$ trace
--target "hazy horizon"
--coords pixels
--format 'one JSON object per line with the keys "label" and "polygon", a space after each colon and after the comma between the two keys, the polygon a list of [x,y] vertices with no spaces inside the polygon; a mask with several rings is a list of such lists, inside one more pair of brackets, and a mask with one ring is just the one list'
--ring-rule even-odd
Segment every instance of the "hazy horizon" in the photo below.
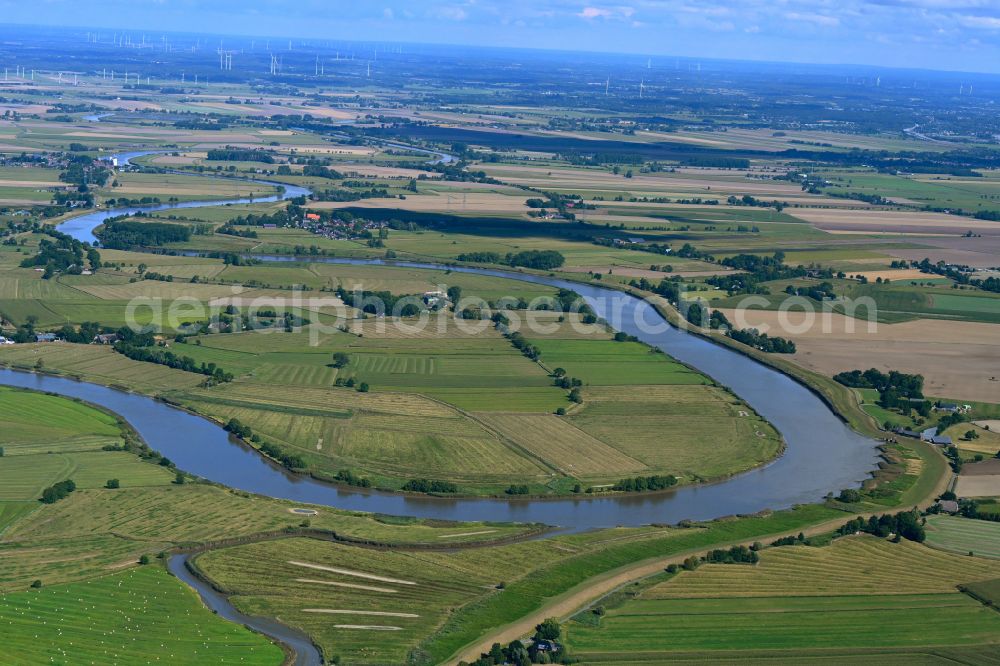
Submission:
{"label": "hazy horizon", "polygon": [[392,0],[375,3],[320,2],[307,0],[292,4],[264,0],[201,2],[197,0],[100,0],[84,3],[50,0],[38,8],[4,0],[0,5],[7,25],[155,33],[171,32],[313,40],[337,40],[537,49],[615,54],[829,65],[844,65],[984,73],[1000,73],[1000,7],[986,0],[880,0],[873,2],[820,0],[807,13],[786,1],[743,0],[690,3],[683,0],[646,0],[611,2],[595,0],[510,0],[502,3],[491,0],[429,0],[419,5]]}

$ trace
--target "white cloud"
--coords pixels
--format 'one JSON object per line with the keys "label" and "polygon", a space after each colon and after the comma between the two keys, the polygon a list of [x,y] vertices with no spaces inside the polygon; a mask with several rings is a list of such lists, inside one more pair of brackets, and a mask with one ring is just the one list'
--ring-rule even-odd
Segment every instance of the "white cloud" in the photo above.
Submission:
{"label": "white cloud", "polygon": [[586,20],[604,19],[609,20],[626,20],[632,17],[635,13],[635,9],[630,6],[621,6],[605,7],[587,6],[577,13],[577,16]]}
{"label": "white cloud", "polygon": [[611,17],[612,13],[610,10],[596,7],[586,7],[577,15],[582,18],[590,20],[597,18],[607,18]]}
{"label": "white cloud", "polygon": [[468,17],[468,13],[463,7],[455,5],[445,5],[436,7],[432,10],[432,14],[437,18],[446,20],[459,21],[465,21]]}
{"label": "white cloud", "polygon": [[964,15],[958,17],[959,23],[966,27],[980,29],[988,29],[993,30],[1000,29],[1000,18],[990,16],[972,15]]}
{"label": "white cloud", "polygon": [[831,27],[835,27],[840,25],[840,18],[819,14],[805,14],[797,12],[789,12],[784,14],[784,17],[789,20],[801,22],[812,23],[820,26]]}

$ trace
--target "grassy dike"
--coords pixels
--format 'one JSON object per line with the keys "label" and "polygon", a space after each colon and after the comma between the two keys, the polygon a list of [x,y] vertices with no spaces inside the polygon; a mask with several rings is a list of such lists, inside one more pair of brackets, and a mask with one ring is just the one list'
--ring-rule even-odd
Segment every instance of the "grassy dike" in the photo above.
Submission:
{"label": "grassy dike", "polygon": [[[466,605],[421,647],[437,661],[473,660],[494,642],[504,642],[529,633],[534,624],[549,616],[566,617],[594,599],[623,584],[658,572],[667,564],[711,549],[804,532],[808,535],[830,531],[855,515],[877,514],[896,508],[925,506],[947,488],[951,473],[941,453],[922,442],[905,442],[921,461],[921,472],[916,482],[902,492],[897,502],[878,511],[845,511],[823,505],[806,505],[768,515],[717,520],[687,534],[615,547],[576,556],[539,569],[500,592]],[[853,391],[822,375],[711,332],[687,326],[677,309],[663,298],[626,286],[599,284],[649,301],[669,323],[750,357],[788,375],[818,395],[851,428],[864,435],[879,439],[885,434],[871,416],[863,411]],[[561,276],[571,281],[593,285],[575,276]]]}
{"label": "grassy dike", "polygon": [[498,592],[469,604],[453,615],[440,631],[422,646],[435,663],[475,658],[494,642],[512,639],[527,633],[542,617],[568,615],[589,601],[624,583],[660,570],[668,558],[681,558],[717,547],[797,533],[817,524],[838,523],[848,519],[844,512],[821,505],[807,505],[763,516],[721,519],[667,537],[609,546],[597,551],[577,555],[540,568]]}

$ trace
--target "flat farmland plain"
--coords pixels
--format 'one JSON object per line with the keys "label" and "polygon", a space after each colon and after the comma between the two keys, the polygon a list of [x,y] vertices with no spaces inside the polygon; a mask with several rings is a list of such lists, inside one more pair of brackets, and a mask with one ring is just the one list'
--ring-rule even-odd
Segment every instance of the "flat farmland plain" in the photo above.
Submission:
{"label": "flat farmland plain", "polygon": [[836,313],[817,314],[811,327],[806,328],[807,319],[799,312],[790,312],[785,320],[792,326],[782,326],[782,316],[779,312],[760,310],[740,310],[722,308],[732,322],[744,320],[748,326],[757,327],[794,340],[798,351],[790,358],[793,362],[827,375],[854,369],[875,367],[885,371],[890,369],[921,374],[925,377],[925,389],[929,395],[949,396],[960,399],[1000,402],[1000,385],[989,378],[1000,375],[1000,325],[991,323],[922,319],[897,323],[875,323],[871,332],[867,321],[852,319]]}
{"label": "flat farmland plain", "polygon": [[204,607],[195,593],[156,565],[86,581],[0,596],[0,622],[4,627],[4,661],[9,664],[67,663],[66,658],[83,663],[206,663],[272,666],[281,662],[283,654],[280,648],[261,635],[217,617]]}
{"label": "flat farmland plain", "polygon": [[349,654],[351,664],[425,663],[425,657],[411,654],[427,636],[440,626],[455,609],[482,595],[500,581],[486,569],[460,569],[432,554],[366,550],[305,539],[292,539],[211,551],[198,557],[195,564],[216,583],[232,594],[231,599],[241,611],[253,614],[278,614],[285,622],[309,632],[328,658]]}
{"label": "flat farmland plain", "polygon": [[961,555],[972,553],[976,556],[1000,559],[1000,523],[943,515],[928,516],[927,525],[927,545]]}
{"label": "flat farmland plain", "polygon": [[[775,656],[792,655],[816,649],[865,651],[901,647],[982,645],[996,642],[1000,633],[1000,616],[956,590],[956,584],[995,578],[996,561],[950,555],[907,541],[895,544],[865,536],[840,539],[826,547],[791,546],[765,550],[758,565],[703,565],[694,571],[681,573],[612,608],[598,622],[569,624],[569,645],[582,660],[627,662],[633,653],[641,659],[666,658],[673,653],[722,661],[743,651],[768,650]],[[955,623],[938,623],[932,619],[943,614],[956,619]]]}

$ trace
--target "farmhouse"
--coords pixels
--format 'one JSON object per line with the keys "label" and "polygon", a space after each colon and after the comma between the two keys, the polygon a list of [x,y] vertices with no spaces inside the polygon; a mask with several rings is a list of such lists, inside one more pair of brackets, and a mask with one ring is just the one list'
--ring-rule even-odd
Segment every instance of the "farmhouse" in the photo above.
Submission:
{"label": "farmhouse", "polygon": [[941,500],[937,502],[937,506],[940,510],[940,511],[952,514],[959,512],[959,505],[957,501],[953,500]]}
{"label": "farmhouse", "polygon": [[950,403],[943,403],[939,402],[934,406],[934,410],[949,413],[965,413],[971,410],[971,405],[961,405]]}
{"label": "farmhouse", "polygon": [[40,333],[35,336],[37,342],[54,342],[58,340],[57,335],[53,333]]}
{"label": "farmhouse", "polygon": [[94,337],[92,342],[95,344],[104,344],[102,345],[112,344],[118,341],[119,337],[116,333],[108,333],[106,334],[99,334]]}

